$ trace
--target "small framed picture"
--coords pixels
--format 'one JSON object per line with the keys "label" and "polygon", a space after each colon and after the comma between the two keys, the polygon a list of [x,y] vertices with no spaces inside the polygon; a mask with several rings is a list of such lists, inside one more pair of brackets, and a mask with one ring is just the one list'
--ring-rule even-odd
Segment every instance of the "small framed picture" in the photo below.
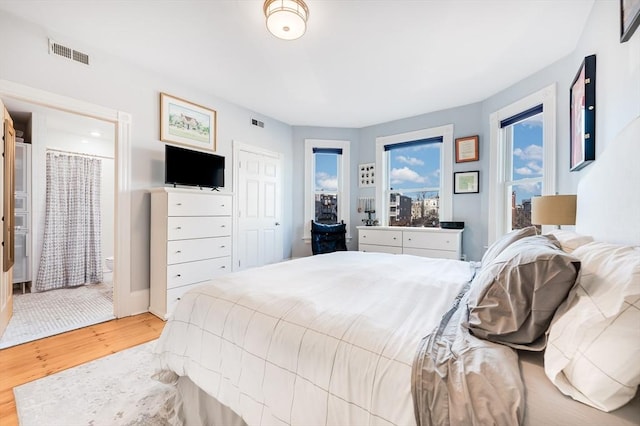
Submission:
{"label": "small framed picture", "polygon": [[359,164],[359,187],[375,187],[375,163],[367,163],[365,164]]}
{"label": "small framed picture", "polygon": [[471,136],[455,139],[455,159],[456,163],[468,162],[475,161],[479,161],[479,135]]}
{"label": "small framed picture", "polygon": [[454,194],[479,193],[479,171],[470,171],[466,172],[454,172]]}

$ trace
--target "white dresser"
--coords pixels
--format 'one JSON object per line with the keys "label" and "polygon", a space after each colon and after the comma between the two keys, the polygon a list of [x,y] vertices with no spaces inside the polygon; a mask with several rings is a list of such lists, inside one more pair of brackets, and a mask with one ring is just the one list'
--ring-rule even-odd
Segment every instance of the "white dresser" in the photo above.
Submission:
{"label": "white dresser", "polygon": [[151,190],[150,306],[149,311],[164,320],[172,313],[175,304],[186,291],[203,282],[232,270],[232,237],[232,196],[211,191],[163,187]]}
{"label": "white dresser", "polygon": [[431,228],[372,226],[358,226],[358,239],[360,251],[382,252],[396,254],[408,254],[426,257],[455,259],[459,260],[462,256],[462,235],[463,229],[451,229]]}

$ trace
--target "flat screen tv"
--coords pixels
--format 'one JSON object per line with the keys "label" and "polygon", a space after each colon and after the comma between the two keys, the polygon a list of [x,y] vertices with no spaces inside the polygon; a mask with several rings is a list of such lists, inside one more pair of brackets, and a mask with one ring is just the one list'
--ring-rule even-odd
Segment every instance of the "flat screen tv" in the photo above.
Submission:
{"label": "flat screen tv", "polygon": [[169,145],[165,145],[165,184],[204,187],[215,189],[224,186],[225,157],[209,153],[187,149]]}

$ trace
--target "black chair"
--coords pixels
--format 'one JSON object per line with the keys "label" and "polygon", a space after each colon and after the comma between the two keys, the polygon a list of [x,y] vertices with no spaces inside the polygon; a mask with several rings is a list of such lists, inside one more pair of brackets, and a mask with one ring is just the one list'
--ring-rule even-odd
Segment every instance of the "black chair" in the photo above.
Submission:
{"label": "black chair", "polygon": [[346,226],[343,222],[335,224],[323,224],[311,220],[311,243],[313,255],[333,252],[338,251],[347,251],[346,242]]}

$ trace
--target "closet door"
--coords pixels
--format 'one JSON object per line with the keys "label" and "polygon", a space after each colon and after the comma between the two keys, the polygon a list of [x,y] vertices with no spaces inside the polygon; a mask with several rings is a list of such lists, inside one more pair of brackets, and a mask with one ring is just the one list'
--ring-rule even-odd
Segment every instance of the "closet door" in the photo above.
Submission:
{"label": "closet door", "polygon": [[[0,273],[0,335],[3,334],[12,316],[12,303],[13,285],[11,277],[11,272],[7,273]],[[12,145],[15,140],[15,133],[13,127],[13,123],[1,100],[0,101],[0,121],[1,119],[0,129],[5,145]],[[8,217],[5,212],[5,222],[3,222],[3,240],[5,248],[13,247],[13,241],[9,247],[6,233],[8,223],[10,225],[11,235],[13,235],[13,212]],[[0,171],[0,181],[3,183],[0,185],[5,191],[2,198],[3,202],[6,203],[7,198],[13,201],[13,188],[8,188],[12,191],[7,195],[7,189],[6,174]],[[7,250],[0,245],[0,249],[3,253],[3,261],[7,256],[4,254]],[[4,203],[3,209],[7,207]],[[1,162],[0,165],[5,166]]]}

